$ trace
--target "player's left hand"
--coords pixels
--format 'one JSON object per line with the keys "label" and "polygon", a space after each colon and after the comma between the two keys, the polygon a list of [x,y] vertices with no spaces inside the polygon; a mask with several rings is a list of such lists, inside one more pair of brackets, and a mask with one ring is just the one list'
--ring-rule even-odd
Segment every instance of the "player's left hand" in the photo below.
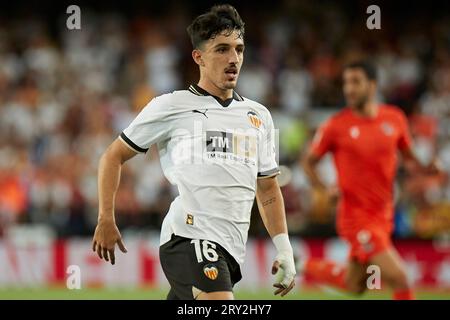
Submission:
{"label": "player's left hand", "polygon": [[276,283],[273,286],[278,289],[273,293],[276,295],[280,294],[283,297],[292,290],[295,285],[295,276],[296,274],[294,258],[292,253],[288,252],[279,252],[273,264],[272,269],[272,275],[279,273],[279,276]]}

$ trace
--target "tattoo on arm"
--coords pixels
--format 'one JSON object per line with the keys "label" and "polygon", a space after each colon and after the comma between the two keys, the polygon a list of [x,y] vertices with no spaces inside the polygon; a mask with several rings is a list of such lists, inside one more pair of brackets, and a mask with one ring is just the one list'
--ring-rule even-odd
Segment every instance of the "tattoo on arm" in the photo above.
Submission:
{"label": "tattoo on arm", "polygon": [[266,200],[262,202],[262,204],[264,207],[268,205],[272,204],[276,201],[276,197],[272,197],[272,198]]}

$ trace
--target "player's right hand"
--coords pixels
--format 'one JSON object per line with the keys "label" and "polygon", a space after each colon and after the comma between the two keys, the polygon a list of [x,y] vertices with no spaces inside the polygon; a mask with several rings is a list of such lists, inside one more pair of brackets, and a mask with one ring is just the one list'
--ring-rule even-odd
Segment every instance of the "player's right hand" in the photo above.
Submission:
{"label": "player's right hand", "polygon": [[120,233],[114,221],[112,220],[99,220],[94,234],[92,246],[93,251],[97,253],[100,259],[105,259],[105,261],[110,261],[113,266],[115,263],[115,256],[114,252],[116,243],[121,251],[126,254],[127,250],[124,244]]}

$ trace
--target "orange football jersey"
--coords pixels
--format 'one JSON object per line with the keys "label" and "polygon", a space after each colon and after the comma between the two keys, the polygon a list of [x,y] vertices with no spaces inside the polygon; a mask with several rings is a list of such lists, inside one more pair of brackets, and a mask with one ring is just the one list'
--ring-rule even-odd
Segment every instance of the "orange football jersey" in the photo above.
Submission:
{"label": "orange football jersey", "polygon": [[372,118],[358,115],[351,108],[346,108],[332,117],[321,126],[317,132],[312,143],[310,152],[320,159],[327,152],[331,152],[334,158],[341,195],[338,211],[338,229],[349,229],[358,228],[362,224],[378,223],[392,228],[393,208],[393,184],[397,167],[398,150],[411,147],[411,140],[406,117],[400,109],[394,106],[380,105],[376,116]]}

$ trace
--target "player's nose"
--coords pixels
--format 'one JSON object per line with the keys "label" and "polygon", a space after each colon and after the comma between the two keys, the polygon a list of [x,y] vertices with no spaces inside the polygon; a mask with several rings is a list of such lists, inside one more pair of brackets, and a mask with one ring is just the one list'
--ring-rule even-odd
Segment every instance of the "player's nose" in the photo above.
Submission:
{"label": "player's nose", "polygon": [[239,55],[237,51],[235,50],[230,50],[230,53],[228,57],[228,63],[231,64],[238,64],[239,60]]}

